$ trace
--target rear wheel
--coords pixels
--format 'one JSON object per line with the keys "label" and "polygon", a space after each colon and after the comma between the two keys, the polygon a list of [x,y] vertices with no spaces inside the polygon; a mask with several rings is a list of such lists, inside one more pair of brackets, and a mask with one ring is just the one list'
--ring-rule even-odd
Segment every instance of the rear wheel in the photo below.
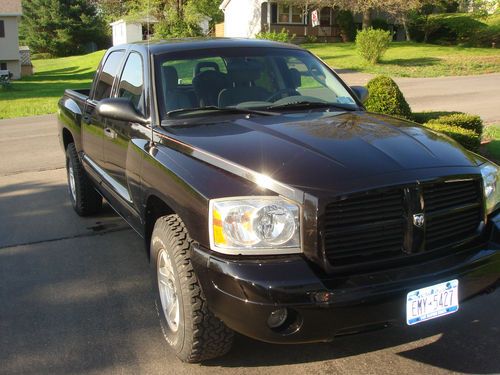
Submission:
{"label": "rear wheel", "polygon": [[185,362],[198,362],[221,356],[227,353],[231,349],[234,333],[209,311],[202,289],[192,266],[190,258],[190,250],[192,241],[183,223],[177,215],[169,215],[158,219],[153,230],[151,242],[151,271],[156,304],[161,326],[165,339],[174,350],[178,358]]}
{"label": "rear wheel", "polygon": [[68,182],[68,187],[71,203],[76,212],[81,216],[85,216],[98,213],[102,206],[102,198],[95,189],[93,184],[87,176],[79,157],[74,143],[70,143],[67,147],[66,152],[66,163]]}

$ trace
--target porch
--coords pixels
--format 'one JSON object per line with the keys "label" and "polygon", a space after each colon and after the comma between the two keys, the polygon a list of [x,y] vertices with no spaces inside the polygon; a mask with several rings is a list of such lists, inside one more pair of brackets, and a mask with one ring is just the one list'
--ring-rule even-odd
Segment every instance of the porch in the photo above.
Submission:
{"label": "porch", "polygon": [[[316,37],[318,41],[329,42],[334,42],[341,41],[341,29],[336,19],[338,11],[330,7],[324,7],[319,9],[313,6],[306,8],[302,6],[291,5],[283,3],[269,2],[265,2],[261,4],[261,31],[281,32],[284,28],[291,34],[295,34],[295,41],[300,42],[308,37]],[[313,27],[311,13],[318,9],[319,26]],[[271,11],[267,12],[270,6]]]}

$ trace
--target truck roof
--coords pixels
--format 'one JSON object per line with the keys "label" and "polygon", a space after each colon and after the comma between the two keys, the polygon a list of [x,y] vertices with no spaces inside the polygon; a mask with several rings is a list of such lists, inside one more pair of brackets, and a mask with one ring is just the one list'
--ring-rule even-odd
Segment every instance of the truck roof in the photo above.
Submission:
{"label": "truck roof", "polygon": [[116,49],[121,49],[129,45],[132,46],[144,47],[149,45],[150,52],[155,55],[167,52],[190,50],[203,49],[232,48],[259,47],[263,48],[267,47],[278,48],[290,48],[301,49],[295,45],[265,40],[256,39],[234,38],[175,38],[177,39],[160,40],[156,40],[148,42],[144,41],[120,45],[111,48],[111,50]]}

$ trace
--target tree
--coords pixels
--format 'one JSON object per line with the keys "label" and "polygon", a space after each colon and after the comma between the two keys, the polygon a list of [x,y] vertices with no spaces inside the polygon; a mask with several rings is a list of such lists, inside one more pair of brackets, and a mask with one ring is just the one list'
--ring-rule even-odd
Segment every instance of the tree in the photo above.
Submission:
{"label": "tree", "polygon": [[21,24],[21,37],[35,53],[47,53],[53,56],[60,56],[84,53],[88,51],[91,44],[95,43],[97,47],[102,47],[107,43],[106,32],[106,26],[103,19],[99,15],[94,4],[87,0],[23,0],[23,16]]}
{"label": "tree", "polygon": [[155,27],[155,35],[159,37],[184,37],[197,36],[201,34],[199,23],[205,17],[210,17],[212,25],[223,20],[223,15],[219,8],[220,0],[132,0],[136,5],[130,13],[138,13],[146,16],[145,9],[149,9],[150,14],[154,15],[159,22]]}

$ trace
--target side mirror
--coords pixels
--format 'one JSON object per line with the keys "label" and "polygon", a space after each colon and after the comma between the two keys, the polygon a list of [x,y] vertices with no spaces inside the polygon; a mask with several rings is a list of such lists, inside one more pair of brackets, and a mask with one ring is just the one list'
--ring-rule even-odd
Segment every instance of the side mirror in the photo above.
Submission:
{"label": "side mirror", "polygon": [[366,87],[362,86],[350,86],[351,89],[355,94],[359,100],[363,103],[368,99],[369,93]]}
{"label": "side mirror", "polygon": [[133,122],[145,125],[148,122],[143,115],[138,112],[130,100],[126,98],[107,98],[99,101],[96,107],[96,112],[101,116],[107,118],[123,121]]}

